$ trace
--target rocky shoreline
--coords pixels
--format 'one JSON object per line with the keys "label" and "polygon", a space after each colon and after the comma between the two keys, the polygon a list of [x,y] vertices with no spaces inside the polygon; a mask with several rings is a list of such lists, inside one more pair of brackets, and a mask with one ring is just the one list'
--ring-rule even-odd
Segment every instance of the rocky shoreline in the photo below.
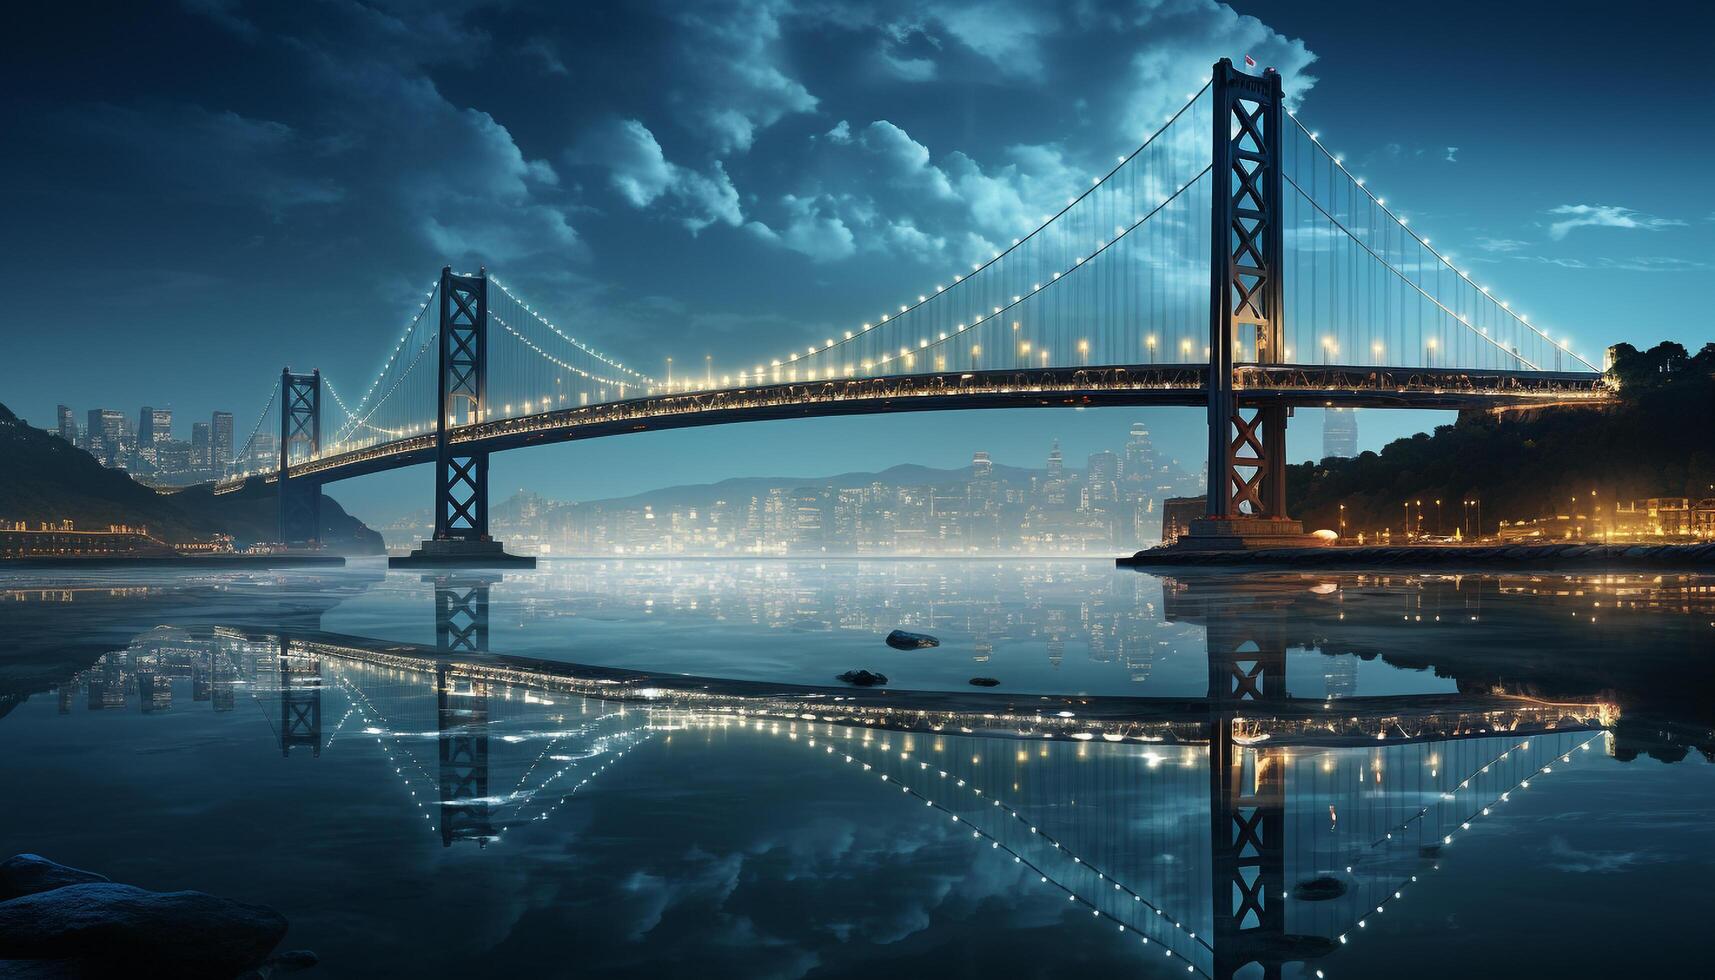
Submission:
{"label": "rocky shoreline", "polygon": [[1115,561],[1117,566],[1141,568],[1206,567],[1256,568],[1261,567],[1362,569],[1381,567],[1408,569],[1438,569],[1645,570],[1715,572],[1715,544],[1595,545],[1569,543],[1542,545],[1457,546],[1339,546],[1262,549],[1243,551],[1189,551],[1166,547],[1149,549]]}

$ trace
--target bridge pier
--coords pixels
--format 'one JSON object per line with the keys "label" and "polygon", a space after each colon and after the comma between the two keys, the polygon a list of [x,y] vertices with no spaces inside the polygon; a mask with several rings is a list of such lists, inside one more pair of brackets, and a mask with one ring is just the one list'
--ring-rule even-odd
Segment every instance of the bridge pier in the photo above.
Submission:
{"label": "bridge pier", "polygon": [[488,649],[490,587],[501,579],[496,575],[425,575],[422,580],[435,586],[435,624],[437,649],[446,652],[485,653]]}
{"label": "bridge pier", "polygon": [[461,447],[450,439],[452,428],[481,421],[486,417],[487,333],[488,309],[486,269],[473,276],[457,275],[444,266],[439,287],[439,353],[434,536],[409,555],[390,559],[390,567],[536,567],[534,557],[509,555],[488,533],[488,452]]}
{"label": "bridge pier", "polygon": [[320,450],[321,382],[319,370],[306,374],[294,374],[289,368],[282,371],[280,388],[281,416],[277,489],[280,515],[280,540],[283,545],[319,546],[321,530],[321,482],[312,479],[290,477],[290,454],[295,443],[307,444],[307,454],[313,455]]}
{"label": "bridge pier", "polygon": [[1282,163],[1283,92],[1280,74],[1270,70],[1259,78],[1237,71],[1228,59],[1220,60],[1213,73],[1212,249],[1208,397],[1209,454],[1206,517],[1193,521],[1178,550],[1229,550],[1318,544],[1287,516],[1285,486],[1287,408],[1277,405],[1247,405],[1235,387],[1235,363],[1248,347],[1258,365],[1284,362]]}

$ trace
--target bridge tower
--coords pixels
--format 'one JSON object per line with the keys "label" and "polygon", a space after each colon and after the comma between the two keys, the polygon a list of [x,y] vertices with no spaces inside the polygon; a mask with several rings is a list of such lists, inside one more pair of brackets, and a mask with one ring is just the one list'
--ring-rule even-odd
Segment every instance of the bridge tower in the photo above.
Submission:
{"label": "bridge tower", "polygon": [[488,686],[486,681],[471,677],[462,678],[450,664],[442,663],[437,670],[440,824],[443,847],[450,847],[456,840],[476,840],[481,846],[495,836],[489,799]]}
{"label": "bridge tower", "polygon": [[1256,734],[1257,722],[1274,718],[1276,706],[1292,698],[1286,686],[1286,653],[1296,616],[1292,601],[1299,584],[1265,582],[1236,586],[1223,580],[1188,578],[1163,593],[1166,620],[1199,624],[1205,629],[1208,677],[1209,745],[1209,821],[1213,978],[1227,980],[1241,975],[1279,978],[1286,962],[1306,962],[1326,955],[1334,948],[1324,937],[1289,933],[1286,912],[1287,805],[1291,788],[1288,751],[1245,736]]}
{"label": "bridge tower", "polygon": [[315,660],[291,654],[289,640],[283,635],[279,638],[278,675],[280,690],[280,714],[279,735],[283,757],[288,757],[293,746],[309,746],[314,756],[319,756],[321,745],[321,694],[320,663]]}
{"label": "bridge tower", "polygon": [[488,646],[490,587],[501,579],[495,575],[466,574],[462,575],[425,575],[423,581],[434,585],[436,608],[435,615],[436,647],[441,652],[487,652]]}
{"label": "bridge tower", "polygon": [[321,530],[321,484],[312,478],[291,479],[290,458],[294,445],[303,444],[308,454],[319,452],[321,445],[321,382],[319,370],[306,374],[296,374],[286,367],[281,374],[281,412],[279,446],[278,491],[280,514],[280,541],[285,544],[307,544],[313,546],[319,542]]}
{"label": "bridge tower", "polygon": [[1229,59],[1222,59],[1213,70],[1212,243],[1208,404],[1209,455],[1206,517],[1195,521],[1183,542],[1187,548],[1219,550],[1307,543],[1301,524],[1286,517],[1285,481],[1287,408],[1279,405],[1246,405],[1234,386],[1235,355],[1250,350],[1260,365],[1284,362],[1282,169],[1283,95],[1281,76],[1270,68],[1259,78],[1236,70]]}
{"label": "bridge tower", "polygon": [[534,559],[508,555],[488,534],[488,452],[463,448],[452,439],[454,429],[486,420],[488,294],[486,268],[471,276],[457,274],[443,266],[439,287],[439,313],[434,524],[433,538],[408,557],[390,559],[392,567],[433,565],[534,567]]}
{"label": "bridge tower", "polygon": [[1262,963],[1264,977],[1280,977],[1285,931],[1284,897],[1285,767],[1280,751],[1243,745],[1239,739],[1243,708],[1285,699],[1285,642],[1278,624],[1263,623],[1249,630],[1227,615],[1207,619],[1208,662],[1210,677],[1211,734],[1209,758],[1214,977],[1225,980],[1252,962]]}

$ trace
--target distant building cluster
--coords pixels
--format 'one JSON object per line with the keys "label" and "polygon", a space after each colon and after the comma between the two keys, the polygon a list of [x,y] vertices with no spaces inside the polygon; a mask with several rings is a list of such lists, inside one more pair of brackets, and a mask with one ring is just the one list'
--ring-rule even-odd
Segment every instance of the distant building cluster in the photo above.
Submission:
{"label": "distant building cluster", "polygon": [[1662,497],[1608,503],[1593,495],[1585,499],[1583,507],[1573,506],[1565,513],[1537,519],[1499,522],[1498,536],[1502,542],[1563,541],[1614,543],[1658,543],[1715,541],[1715,498]]}
{"label": "distant building cluster", "polygon": [[173,549],[149,535],[148,527],[114,524],[101,528],[76,529],[72,521],[32,522],[0,519],[0,559],[17,559],[59,557],[135,557],[173,554]]}
{"label": "distant building cluster", "polygon": [[[231,464],[252,462],[234,460],[234,418],[232,412],[214,411],[209,420],[192,422],[189,441],[174,438],[173,410],[142,406],[135,416],[113,409],[89,409],[81,423],[74,409],[63,404],[58,406],[55,433],[63,440],[87,452],[107,468],[124,470],[141,480],[170,485],[187,485],[219,477]],[[273,454],[274,440],[257,436],[252,455]]]}
{"label": "distant building cluster", "polygon": [[[660,555],[1084,554],[1133,549],[1154,543],[1160,530],[1159,500],[1196,489],[1200,482],[1154,452],[1146,426],[1136,422],[1122,448],[1089,454],[1082,471],[1068,468],[1057,441],[1048,451],[1043,470],[997,468],[987,452],[976,452],[963,479],[936,483],[899,483],[877,480],[861,486],[781,486],[743,495],[678,504],[646,494],[623,502],[562,503],[527,494],[491,511],[492,532],[515,547],[541,554]],[[415,535],[415,527],[392,529]]]}
{"label": "distant building cluster", "polygon": [[[279,655],[278,644],[254,642],[234,636],[195,637],[164,629],[136,640],[126,650],[101,656],[94,665],[58,686],[58,710],[63,714],[71,712],[81,701],[87,711],[123,711],[133,704],[144,714],[168,711],[175,707],[175,686],[180,687],[179,696],[188,693],[192,702],[206,705],[205,711],[230,712],[236,708],[238,688],[277,683]],[[67,602],[76,597],[66,594]]]}

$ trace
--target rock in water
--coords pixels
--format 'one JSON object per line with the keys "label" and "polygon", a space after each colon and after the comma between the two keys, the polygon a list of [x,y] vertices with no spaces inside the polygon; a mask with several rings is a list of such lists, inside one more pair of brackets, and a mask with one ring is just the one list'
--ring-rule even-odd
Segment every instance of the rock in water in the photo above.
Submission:
{"label": "rock in water", "polygon": [[906,650],[935,647],[940,646],[940,641],[936,638],[926,634],[916,633],[895,629],[887,635],[885,642],[890,646],[899,649]]}
{"label": "rock in water", "polygon": [[860,669],[847,671],[836,678],[845,683],[860,686],[873,686],[884,685],[888,683],[888,679],[885,675],[871,672],[867,670]]}
{"label": "rock in water", "polygon": [[969,684],[982,687],[995,687],[1001,683],[998,679],[990,677],[974,677],[969,680]]}
{"label": "rock in water", "polygon": [[1325,876],[1298,882],[1294,887],[1294,898],[1305,901],[1327,901],[1343,896],[1347,891],[1347,884],[1337,879]]}
{"label": "rock in water", "polygon": [[262,964],[287,931],[287,920],[271,908],[238,903],[196,891],[158,893],[128,885],[102,882],[75,884],[0,902],[0,960],[74,958],[89,963],[123,964],[126,972],[142,976],[233,977]]}
{"label": "rock in water", "polygon": [[0,902],[15,898],[75,884],[109,882],[108,878],[97,873],[69,867],[31,853],[23,853],[11,857],[0,863]]}

